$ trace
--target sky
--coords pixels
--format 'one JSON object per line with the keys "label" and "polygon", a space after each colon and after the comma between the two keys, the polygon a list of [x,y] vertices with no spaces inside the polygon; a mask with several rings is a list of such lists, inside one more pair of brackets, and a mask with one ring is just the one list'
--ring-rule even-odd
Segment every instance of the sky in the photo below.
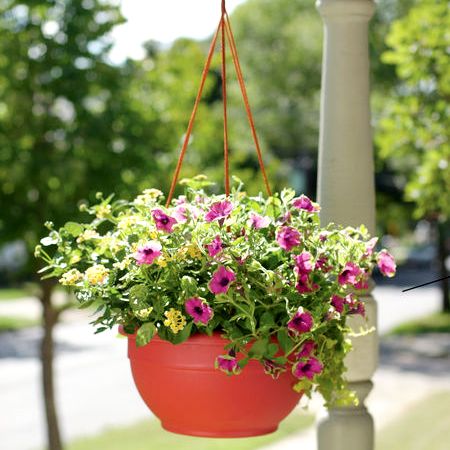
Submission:
{"label": "sky", "polygon": [[[115,44],[110,56],[114,62],[119,63],[128,57],[138,59],[144,56],[141,44],[150,39],[167,44],[179,37],[188,37],[202,40],[212,34],[220,20],[221,0],[121,0],[121,10],[127,20],[126,24],[116,27],[112,34]],[[229,13],[246,0],[227,0],[226,5]]]}

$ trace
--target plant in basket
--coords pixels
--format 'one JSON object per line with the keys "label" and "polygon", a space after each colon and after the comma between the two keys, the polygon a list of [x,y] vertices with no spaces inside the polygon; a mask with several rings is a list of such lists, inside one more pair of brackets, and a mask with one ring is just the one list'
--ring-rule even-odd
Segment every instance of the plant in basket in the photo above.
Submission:
{"label": "plant in basket", "polygon": [[[392,276],[395,270],[393,259],[386,250],[374,251],[376,238],[370,239],[365,227],[343,228],[336,225],[320,226],[318,205],[305,196],[296,197],[294,191],[287,189],[270,197],[247,195],[239,181],[228,195],[207,195],[208,180],[201,176],[183,181],[186,191],[166,207],[161,204],[164,195],[157,189],[148,189],[131,202],[100,197],[100,204],[84,208],[94,219],[81,224],[69,222],[59,230],[51,230],[44,243],[51,243],[57,248],[52,257],[41,247],[38,252],[46,260],[48,276],[58,277],[63,285],[72,286],[82,307],[97,305],[97,316],[93,322],[99,332],[119,324],[134,342],[129,352],[146,360],[146,355],[141,350],[154,340],[173,347],[184,343],[197,336],[211,337],[213,344],[220,340],[209,360],[210,371],[227,383],[224,373],[237,378],[242,377],[250,364],[270,380],[282,378],[293,391],[294,406],[299,398],[295,391],[310,395],[313,390],[320,391],[328,405],[351,401],[351,394],[346,390],[344,358],[350,349],[346,319],[353,314],[364,315],[364,306],[357,294],[365,290],[372,270],[376,264],[385,275]],[[159,380],[156,390],[174,389]],[[159,368],[151,365],[150,382]],[[190,359],[205,350],[200,349],[190,353]],[[197,364],[194,360],[184,362],[184,367]],[[200,384],[196,396],[203,396]]]}
{"label": "plant in basket", "polygon": [[[72,287],[81,307],[97,306],[94,323],[98,333],[118,325],[122,334],[128,336],[128,353],[135,383],[143,399],[168,430],[192,435],[233,437],[257,435],[274,431],[280,421],[296,406],[302,394],[309,397],[313,391],[319,391],[328,406],[353,402],[355,397],[346,388],[344,358],[351,348],[347,318],[353,315],[365,316],[364,303],[358,299],[367,289],[372,271],[377,264],[383,275],[394,276],[396,263],[386,250],[374,251],[377,239],[370,237],[365,227],[353,228],[332,224],[320,226],[318,204],[290,189],[272,195],[266,176],[228,16],[222,0],[222,17],[210,48],[196,101],[167,199],[159,189],[147,189],[131,201],[98,195],[99,204],[82,207],[92,218],[83,223],[68,222],[58,230],[48,223],[50,232],[35,252],[46,261],[45,277],[57,277],[63,285]],[[224,114],[226,120],[225,43],[228,39],[268,196],[249,196],[238,178],[229,186],[227,120],[224,121],[225,195],[210,194],[210,181],[203,176],[181,181],[185,193],[172,198],[219,32],[222,37],[222,62]],[[44,246],[54,246],[54,251],[45,251]]]}

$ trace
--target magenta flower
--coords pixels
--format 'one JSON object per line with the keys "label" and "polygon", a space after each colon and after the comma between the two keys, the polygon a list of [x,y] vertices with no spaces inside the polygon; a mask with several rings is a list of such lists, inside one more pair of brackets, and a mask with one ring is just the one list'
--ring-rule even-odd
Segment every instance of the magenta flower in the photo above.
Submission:
{"label": "magenta flower", "polygon": [[300,233],[295,229],[291,227],[285,226],[279,229],[277,233],[276,239],[281,248],[287,251],[289,251],[294,247],[300,244]]}
{"label": "magenta flower", "polygon": [[220,266],[218,270],[214,273],[212,278],[208,286],[211,292],[215,294],[224,293],[228,291],[230,283],[234,281],[236,277],[233,271],[227,270],[224,266]]}
{"label": "magenta flower", "polygon": [[216,368],[217,368],[223,371],[228,374],[236,374],[240,373],[240,367],[239,369],[237,358],[233,356],[227,355],[221,355],[216,358]]}
{"label": "magenta flower", "polygon": [[344,309],[345,298],[341,297],[337,295],[333,295],[331,299],[331,304],[335,309],[337,312],[342,313]]}
{"label": "magenta flower", "polygon": [[256,229],[260,229],[268,227],[270,223],[270,218],[266,216],[261,216],[255,213],[250,213],[250,218],[248,222],[249,226]]}
{"label": "magenta flower", "polygon": [[269,375],[270,375],[275,379],[279,378],[280,374],[286,370],[284,366],[278,364],[273,361],[268,359],[264,359],[263,362],[264,372]]}
{"label": "magenta flower", "polygon": [[319,210],[318,206],[314,205],[310,199],[306,196],[305,195],[301,195],[300,197],[293,200],[293,206],[298,209],[304,210],[308,212],[314,212]]}
{"label": "magenta flower", "polygon": [[193,319],[194,323],[201,323],[207,325],[213,316],[213,311],[211,307],[202,299],[198,297],[194,297],[189,299],[185,303],[185,307],[186,311]]}
{"label": "magenta flower", "polygon": [[357,283],[357,279],[362,273],[361,269],[355,264],[351,262],[348,262],[345,266],[343,271],[340,273],[338,277],[338,281],[340,285],[344,285],[349,284],[354,285]]}
{"label": "magenta flower", "polygon": [[298,359],[303,358],[309,357],[316,347],[316,343],[315,342],[311,340],[307,340],[302,346],[300,351],[295,355]]}
{"label": "magenta flower", "polygon": [[320,256],[317,260],[314,268],[317,269],[322,270],[323,272],[327,272],[331,269],[330,268],[327,264],[328,263],[328,259],[324,256]]}
{"label": "magenta flower", "polygon": [[162,245],[157,241],[150,241],[142,246],[138,248],[136,253],[133,255],[138,265],[148,264],[152,264],[156,258],[158,258],[161,254]]}
{"label": "magenta flower", "polygon": [[363,271],[362,274],[361,278],[354,284],[354,288],[357,290],[367,290],[369,287],[368,281],[369,277],[368,273],[365,271]]}
{"label": "magenta flower", "polygon": [[313,266],[311,260],[312,256],[309,252],[305,251],[304,250],[301,254],[297,255],[294,257],[296,265],[295,270],[297,274],[306,274],[310,273],[313,269]]}
{"label": "magenta flower", "polygon": [[390,277],[394,277],[396,270],[396,264],[394,259],[392,255],[386,250],[383,250],[378,254],[377,259],[377,263],[378,267],[383,275]]}
{"label": "magenta flower", "polygon": [[206,222],[211,222],[218,219],[225,219],[230,214],[233,209],[232,203],[226,200],[221,202],[217,202],[212,205],[209,211],[205,216]]}
{"label": "magenta flower", "polygon": [[311,380],[314,378],[315,374],[321,373],[323,369],[323,365],[314,357],[310,357],[306,362],[300,361],[294,366],[293,371],[294,376],[300,379],[305,377]]}
{"label": "magenta flower", "polygon": [[363,318],[365,315],[365,308],[364,303],[355,298],[350,294],[346,296],[345,301],[348,307],[348,312],[346,312],[350,315],[355,315],[353,314],[361,315]]}
{"label": "magenta flower", "polygon": [[316,283],[312,283],[310,279],[309,280],[309,275],[305,273],[298,275],[297,282],[295,286],[297,291],[302,294],[303,293],[308,293],[313,292],[319,288],[319,287]]}
{"label": "magenta flower", "polygon": [[209,256],[213,257],[222,251],[223,247],[221,239],[219,235],[217,235],[210,244],[207,244],[206,247],[208,251]]}
{"label": "magenta flower", "polygon": [[172,228],[177,222],[177,220],[169,216],[159,209],[154,209],[152,212],[152,216],[155,221],[156,227],[159,230],[165,231],[170,233],[173,231]]}
{"label": "magenta flower", "polygon": [[305,312],[301,306],[287,324],[287,329],[296,333],[302,333],[309,332],[312,328],[313,324],[313,320],[312,316],[309,312]]}

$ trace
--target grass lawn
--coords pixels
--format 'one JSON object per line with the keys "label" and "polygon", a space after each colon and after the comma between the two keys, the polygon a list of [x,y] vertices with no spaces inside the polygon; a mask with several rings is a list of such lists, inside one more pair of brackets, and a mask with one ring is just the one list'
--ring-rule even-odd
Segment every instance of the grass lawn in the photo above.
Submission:
{"label": "grass lawn", "polygon": [[382,430],[377,436],[377,441],[376,450],[449,450],[450,412],[450,391],[445,391],[433,395],[427,398],[412,408],[401,417]]}
{"label": "grass lawn", "polygon": [[40,325],[40,321],[21,317],[5,316],[0,316],[0,332],[9,331],[14,331],[34,326]]}
{"label": "grass lawn", "polygon": [[29,297],[29,293],[22,289],[14,288],[7,288],[3,289],[0,289],[0,301],[5,300],[13,300],[25,297]]}
{"label": "grass lawn", "polygon": [[[197,438],[170,433],[162,429],[158,420],[151,419],[130,427],[113,429],[93,438],[79,439],[67,445],[67,450],[139,450],[251,450],[256,449],[306,428],[314,423],[314,417],[301,412],[293,412],[281,425],[277,432],[269,435],[253,438],[223,439]],[[185,413],[189,414],[188,408]]]}
{"label": "grass lawn", "polygon": [[436,313],[426,317],[402,324],[393,329],[390,334],[393,335],[409,335],[429,333],[450,333],[450,313]]}

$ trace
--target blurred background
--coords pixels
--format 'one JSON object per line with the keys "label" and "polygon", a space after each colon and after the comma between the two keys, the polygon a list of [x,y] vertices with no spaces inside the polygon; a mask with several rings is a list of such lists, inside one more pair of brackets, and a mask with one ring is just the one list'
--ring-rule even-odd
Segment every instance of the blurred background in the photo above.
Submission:
{"label": "blurred background", "polygon": [[[129,373],[125,344],[113,332],[94,337],[88,322],[90,312],[76,310],[69,294],[37,279],[38,262],[33,256],[34,247],[45,233],[44,222],[49,219],[58,227],[68,220],[80,220],[79,203],[94,200],[96,191],[130,197],[151,186],[167,191],[195,97],[210,37],[220,17],[220,1],[68,0],[0,0],[0,405],[0,446],[1,450],[120,449],[229,449],[229,441],[178,437],[162,431],[138,398]],[[450,301],[448,276],[450,268],[450,106],[450,14],[447,2],[428,0],[379,0],[370,31],[372,114],[376,169],[377,233],[399,262],[398,276],[392,280],[378,280],[375,296],[379,302],[379,330],[382,335],[380,368],[375,377],[375,388],[368,403],[375,417],[378,435],[377,450],[413,449],[444,450],[449,441],[444,436],[450,424]],[[270,179],[276,190],[289,185],[315,199],[323,25],[312,0],[228,0],[227,4]],[[223,190],[222,157],[223,146],[220,61],[215,55],[181,176],[205,173]],[[251,194],[264,189],[236,80],[229,70],[231,172],[243,180]],[[233,449],[285,449],[311,438],[313,411],[291,415],[277,433],[268,437],[233,441]],[[402,294],[402,289],[439,278],[443,281]],[[60,446],[47,447],[48,436],[58,437]]]}

